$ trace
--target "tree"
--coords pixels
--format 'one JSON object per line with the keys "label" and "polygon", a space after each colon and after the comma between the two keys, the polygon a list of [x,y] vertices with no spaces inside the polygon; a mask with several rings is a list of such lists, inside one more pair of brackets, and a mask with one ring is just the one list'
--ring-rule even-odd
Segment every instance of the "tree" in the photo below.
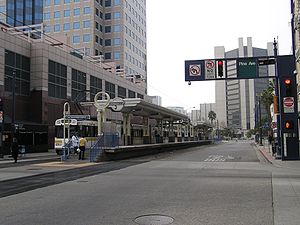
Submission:
{"label": "tree", "polygon": [[270,107],[273,102],[274,96],[274,82],[272,81],[270,81],[268,87],[266,89],[262,91],[261,96],[261,102],[264,106],[266,110],[268,118],[268,122],[271,123],[272,120],[271,117]]}
{"label": "tree", "polygon": [[216,119],[216,113],[214,111],[210,111],[208,114],[208,117],[211,122],[212,123],[214,122],[212,121]]}

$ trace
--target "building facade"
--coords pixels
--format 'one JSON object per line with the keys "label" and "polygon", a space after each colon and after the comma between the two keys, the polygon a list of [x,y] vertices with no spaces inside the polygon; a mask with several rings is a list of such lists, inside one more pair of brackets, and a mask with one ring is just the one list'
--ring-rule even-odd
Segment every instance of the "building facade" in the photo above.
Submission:
{"label": "building facade", "polygon": [[[270,79],[259,79],[239,80],[220,81],[216,81],[215,93],[216,99],[216,109],[217,119],[221,128],[230,128],[235,130],[238,132],[246,132],[246,131],[254,128],[256,123],[258,102],[257,95],[267,88]],[[272,43],[268,43],[267,49],[256,48],[252,46],[252,38],[248,37],[246,46],[244,46],[242,38],[239,38],[239,48],[226,52],[224,46],[215,47],[215,58],[230,58],[249,57],[268,56],[273,55],[273,48]],[[236,71],[237,66],[235,60],[227,60],[227,74],[228,78],[237,76]],[[274,74],[274,68],[270,66],[259,68],[259,72],[260,76],[268,76],[268,74]],[[262,117],[266,116],[266,112],[263,106],[262,109]]]}
{"label": "building facade", "polygon": [[147,59],[146,22],[146,0],[137,1],[132,0],[44,0],[44,21],[46,34],[60,40],[64,43],[73,47],[82,54],[90,56],[100,56],[101,60],[106,63],[114,63],[116,69],[121,76],[125,76],[129,79],[138,78],[147,81]]}
{"label": "building facade", "polygon": [[[144,99],[146,90],[144,85],[133,83],[126,79],[104,69],[99,63],[90,61],[86,58],[81,58],[73,54],[72,51],[64,49],[59,45],[53,45],[51,39],[39,40],[33,38],[28,41],[28,37],[21,34],[13,34],[15,30],[11,31],[2,25],[0,32],[0,94],[1,98],[3,115],[1,126],[2,130],[4,152],[8,153],[13,130],[18,133],[19,141],[27,147],[26,151],[46,151],[53,146],[55,132],[54,127],[55,120],[62,117],[63,113],[63,106],[65,102],[71,102],[71,114],[80,114],[74,104],[73,104],[80,94],[88,92],[79,101],[93,101],[93,98],[97,92],[104,91],[109,94],[111,98],[119,97],[124,98],[140,98]],[[84,109],[86,114],[96,115],[95,109]],[[108,119],[112,116],[115,116],[110,119],[119,119],[118,115],[106,115]]]}
{"label": "building facade", "polygon": [[204,104],[200,104],[200,108],[195,110],[191,110],[191,121],[194,122],[200,121],[203,122],[210,122],[208,116],[209,112],[212,111],[216,112],[216,104],[214,103],[202,103]]}

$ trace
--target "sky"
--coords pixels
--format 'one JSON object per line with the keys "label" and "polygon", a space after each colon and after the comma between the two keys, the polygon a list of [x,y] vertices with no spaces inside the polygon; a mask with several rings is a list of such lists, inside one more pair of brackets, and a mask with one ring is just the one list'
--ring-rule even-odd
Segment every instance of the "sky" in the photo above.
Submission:
{"label": "sky", "polygon": [[247,43],[247,37],[252,37],[253,47],[263,48],[267,48],[267,42],[273,42],[273,38],[278,38],[279,50],[279,55],[291,54],[292,43],[291,38],[291,19],[290,0],[206,0],[187,0],[183,1],[165,0],[147,0],[147,69],[148,95],[157,95],[162,97],[162,105],[166,107],[169,106],[181,106],[189,111],[194,108],[199,108],[199,104],[204,103],[215,103],[215,86],[214,81],[193,82],[190,86],[184,80],[184,60],[214,59],[214,46],[224,46],[226,51],[238,48],[238,38],[243,37],[245,46]]}

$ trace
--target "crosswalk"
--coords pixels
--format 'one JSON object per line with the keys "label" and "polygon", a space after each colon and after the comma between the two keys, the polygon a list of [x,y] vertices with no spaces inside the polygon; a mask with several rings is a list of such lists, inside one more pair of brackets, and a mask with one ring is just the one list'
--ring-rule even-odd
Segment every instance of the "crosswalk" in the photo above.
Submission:
{"label": "crosswalk", "polygon": [[232,160],[235,158],[231,156],[215,155],[208,155],[210,156],[203,161],[208,162],[225,162],[227,160]]}

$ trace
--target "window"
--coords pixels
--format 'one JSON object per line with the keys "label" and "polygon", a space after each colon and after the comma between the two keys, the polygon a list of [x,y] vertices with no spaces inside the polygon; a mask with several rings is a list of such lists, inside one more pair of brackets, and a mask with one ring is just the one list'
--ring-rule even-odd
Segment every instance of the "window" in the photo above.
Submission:
{"label": "window", "polygon": [[59,32],[60,30],[60,25],[59,24],[55,24],[54,27],[54,32]]}
{"label": "window", "polygon": [[[21,95],[29,96],[30,92],[30,58],[21,55],[17,53],[12,52],[8,50],[5,50],[5,56],[4,83],[4,87],[5,91],[9,91],[10,93],[14,89],[16,94]],[[13,80],[15,80],[14,87],[13,86]]]}
{"label": "window", "polygon": [[80,0],[74,0],[75,4],[76,3],[80,2]]}
{"label": "window", "polygon": [[121,55],[120,51],[116,51],[115,53],[114,51],[114,59],[116,60],[120,60]]}
{"label": "window", "polygon": [[80,29],[80,22],[73,22],[73,29]]}
{"label": "window", "polygon": [[63,28],[64,31],[69,31],[70,29],[70,23],[64,23]]}
{"label": "window", "polygon": [[99,15],[99,9],[97,8],[95,8],[95,13],[98,17]]}
{"label": "window", "polygon": [[115,46],[119,46],[121,43],[121,39],[119,38],[114,38],[114,44]]}
{"label": "window", "polygon": [[72,68],[72,91],[71,96],[74,101],[78,96],[80,94],[85,90],[86,90],[86,73],[80,71]]}
{"label": "window", "polygon": [[99,29],[99,25],[98,22],[95,22],[95,28],[98,29]]}
{"label": "window", "polygon": [[54,5],[60,5],[60,0],[54,0]]}
{"label": "window", "polygon": [[75,8],[73,11],[74,16],[79,16],[80,14],[80,8]]}
{"label": "window", "polygon": [[121,13],[119,12],[114,12],[114,19],[120,19],[121,17]]}
{"label": "window", "polygon": [[134,91],[128,90],[128,97],[131,98],[135,98],[135,94],[136,94]]}
{"label": "window", "polygon": [[111,59],[111,54],[112,53],[108,52],[106,54],[105,52],[104,58],[107,59]]}
{"label": "window", "polygon": [[49,33],[51,31],[51,27],[48,25],[47,24],[44,28],[45,33]]}
{"label": "window", "polygon": [[111,46],[111,39],[105,39],[105,46]]}
{"label": "window", "polygon": [[98,92],[102,91],[102,80],[98,78],[91,75],[90,78],[90,100],[93,101],[95,96]]}
{"label": "window", "polygon": [[91,24],[90,20],[86,20],[88,21],[83,21],[83,28],[90,28],[90,24]]}
{"label": "window", "polygon": [[95,36],[95,42],[98,43],[99,42],[99,38],[96,34]]}
{"label": "window", "polygon": [[120,0],[114,0],[114,5],[116,6],[120,5]]}
{"label": "window", "polygon": [[55,11],[54,14],[54,18],[60,18],[60,11]]}
{"label": "window", "polygon": [[84,7],[84,9],[83,13],[86,14],[90,14],[90,7]]}
{"label": "window", "polygon": [[110,7],[111,5],[111,0],[105,0],[105,7]]}
{"label": "window", "polygon": [[50,13],[51,12],[46,12],[48,13],[44,13],[44,20],[49,20],[51,18]]}
{"label": "window", "polygon": [[48,60],[48,96],[62,99],[66,99],[67,97],[67,66],[64,65],[53,61],[52,60]]}
{"label": "window", "polygon": [[73,35],[73,43],[76,44],[80,43],[80,36],[79,35],[75,35],[74,37]]}
{"label": "window", "polygon": [[45,0],[44,2],[44,6],[50,6],[51,4],[51,0]]}
{"label": "window", "polygon": [[110,33],[111,31],[111,26],[105,26],[105,33]]}
{"label": "window", "polygon": [[70,2],[70,0],[64,0],[64,4],[69,4]]}
{"label": "window", "polygon": [[111,99],[115,98],[115,84],[113,84],[107,81],[105,81],[105,92],[108,93]]}
{"label": "window", "polygon": [[70,10],[64,10],[64,17],[70,17]]}
{"label": "window", "polygon": [[110,20],[111,18],[111,13],[105,13],[105,20]]}
{"label": "window", "polygon": [[83,37],[83,42],[90,42],[90,34],[84,34]]}
{"label": "window", "polygon": [[118,97],[122,98],[126,98],[126,89],[120,86],[118,86]]}
{"label": "window", "polygon": [[121,30],[121,29],[120,25],[114,25],[114,32],[120,32]]}
{"label": "window", "polygon": [[137,93],[137,98],[144,99],[144,96],[141,94]]}

